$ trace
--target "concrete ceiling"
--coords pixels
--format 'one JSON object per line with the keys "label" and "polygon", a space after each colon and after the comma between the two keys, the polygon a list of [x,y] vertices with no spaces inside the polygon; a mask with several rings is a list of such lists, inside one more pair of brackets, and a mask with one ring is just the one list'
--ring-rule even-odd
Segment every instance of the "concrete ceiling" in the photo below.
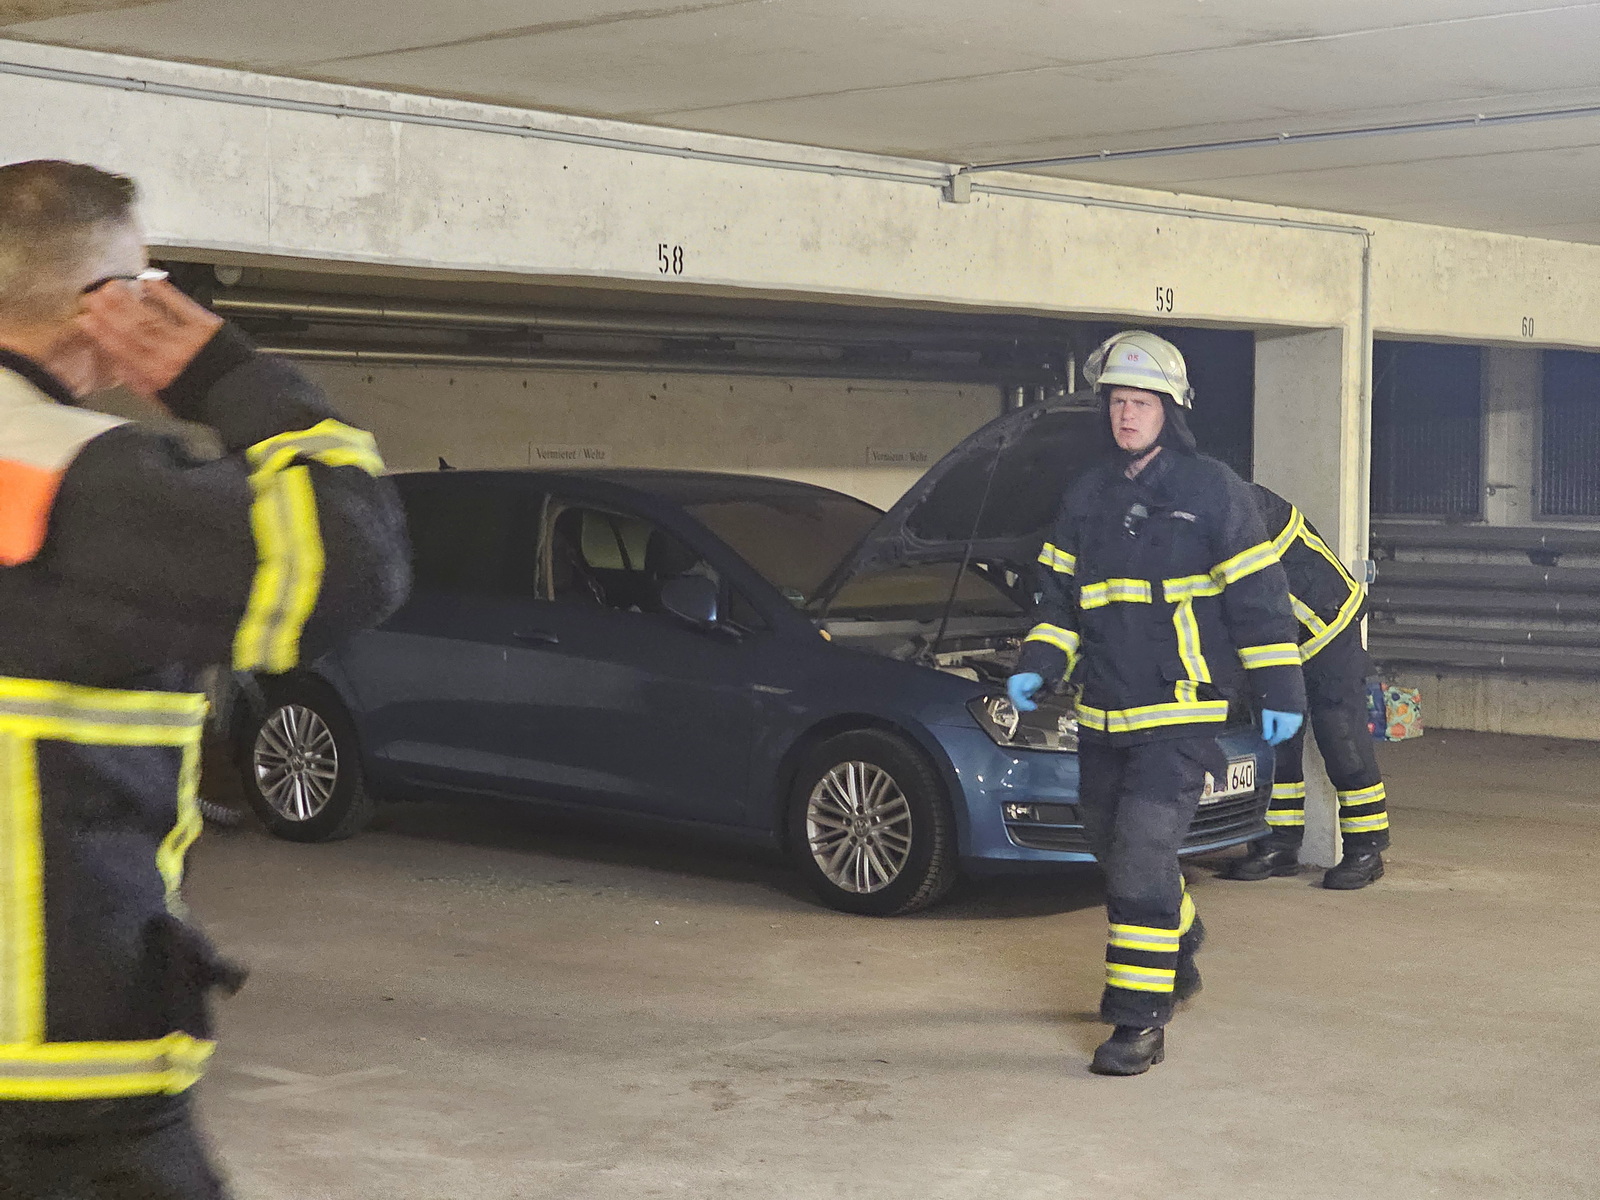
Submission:
{"label": "concrete ceiling", "polygon": [[[1600,0],[1137,0],[535,0],[0,0],[0,36],[771,139],[964,163],[1007,161],[1600,104]],[[1070,177],[1600,243],[1600,116],[1527,124],[1092,163],[1051,172]]]}

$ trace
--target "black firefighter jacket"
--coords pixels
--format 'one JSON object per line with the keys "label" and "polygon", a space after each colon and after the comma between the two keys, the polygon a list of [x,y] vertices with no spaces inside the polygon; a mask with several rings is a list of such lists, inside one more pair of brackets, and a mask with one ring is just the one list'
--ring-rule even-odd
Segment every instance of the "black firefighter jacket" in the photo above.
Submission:
{"label": "black firefighter jacket", "polygon": [[1221,462],[1166,449],[1131,481],[1114,458],[1092,468],[1070,488],[1053,533],[1041,550],[1039,622],[1026,638],[1017,669],[1057,680],[1074,672],[1082,687],[1078,713],[1081,736],[1117,744],[1134,744],[1213,731],[1229,720],[1230,701],[1248,694],[1259,708],[1303,713],[1305,696],[1285,575],[1247,485]]}
{"label": "black firefighter jacket", "polygon": [[171,437],[78,408],[59,383],[26,359],[0,351],[0,1026],[0,1101],[94,1100],[177,1093],[196,1081],[211,1050],[205,993],[218,983],[238,983],[184,916],[179,893],[184,853],[202,828],[196,795],[204,698],[194,692],[198,670],[225,661],[239,670],[285,672],[392,611],[405,596],[409,570],[400,510],[369,435],[337,422],[318,389],[285,363],[256,353],[242,335],[224,326],[163,397],[176,416],[214,427],[227,452],[217,461],[198,461]]}
{"label": "black firefighter jacket", "polygon": [[1260,484],[1250,484],[1275,550],[1287,574],[1291,606],[1300,628],[1298,638],[1303,661],[1308,663],[1365,614],[1365,592],[1320,536],[1315,528],[1292,503]]}

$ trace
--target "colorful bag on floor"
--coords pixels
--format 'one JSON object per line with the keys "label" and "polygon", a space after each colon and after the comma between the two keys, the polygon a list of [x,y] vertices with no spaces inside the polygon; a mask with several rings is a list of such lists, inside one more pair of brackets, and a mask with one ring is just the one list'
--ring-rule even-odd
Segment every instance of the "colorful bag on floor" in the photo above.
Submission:
{"label": "colorful bag on floor", "polygon": [[1368,685],[1368,703],[1369,731],[1377,741],[1397,742],[1422,736],[1424,732],[1419,691],[1373,680]]}

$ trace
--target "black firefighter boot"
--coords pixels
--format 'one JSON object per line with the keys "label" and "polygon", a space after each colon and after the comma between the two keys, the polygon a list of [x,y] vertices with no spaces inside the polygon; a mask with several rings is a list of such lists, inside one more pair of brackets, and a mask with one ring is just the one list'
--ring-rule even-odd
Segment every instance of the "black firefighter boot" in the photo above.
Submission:
{"label": "black firefighter boot", "polygon": [[1131,1076],[1145,1073],[1150,1067],[1164,1060],[1164,1031],[1162,1027],[1144,1028],[1118,1025],[1111,1037],[1097,1048],[1090,1066],[1091,1072],[1102,1075],[1117,1076]]}
{"label": "black firefighter boot", "polygon": [[1379,850],[1372,847],[1347,846],[1340,862],[1325,873],[1322,887],[1335,890],[1356,890],[1365,887],[1381,878],[1384,873],[1384,864]]}
{"label": "black firefighter boot", "polygon": [[1251,844],[1250,853],[1245,857],[1232,860],[1218,872],[1220,878],[1239,881],[1259,881],[1272,877],[1295,876],[1299,869],[1297,848],[1278,845],[1269,838],[1263,838]]}

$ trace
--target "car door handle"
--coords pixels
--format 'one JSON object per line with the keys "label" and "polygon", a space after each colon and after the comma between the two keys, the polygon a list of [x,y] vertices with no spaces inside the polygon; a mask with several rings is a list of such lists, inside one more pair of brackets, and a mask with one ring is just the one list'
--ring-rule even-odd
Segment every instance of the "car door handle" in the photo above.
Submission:
{"label": "car door handle", "polygon": [[514,631],[512,635],[514,639],[520,642],[535,644],[556,645],[560,642],[559,635],[550,631],[534,629]]}

